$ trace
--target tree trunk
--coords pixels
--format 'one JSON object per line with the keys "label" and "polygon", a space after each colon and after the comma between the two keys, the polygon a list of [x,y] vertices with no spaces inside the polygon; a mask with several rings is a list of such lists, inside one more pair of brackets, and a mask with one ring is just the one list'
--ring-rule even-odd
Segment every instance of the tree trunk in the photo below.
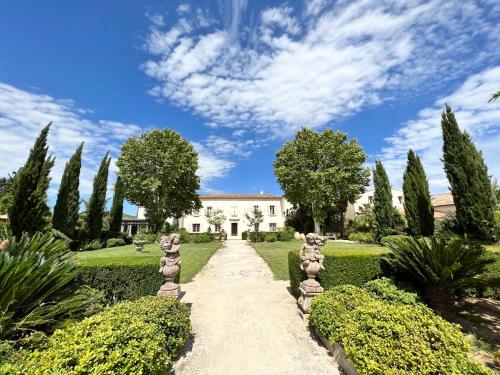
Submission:
{"label": "tree trunk", "polygon": [[429,306],[438,314],[445,318],[449,318],[453,316],[455,298],[451,289],[446,287],[438,286],[429,286],[425,288],[425,293],[424,297]]}
{"label": "tree trunk", "polygon": [[346,211],[341,211],[340,214],[340,236],[343,240],[344,236],[345,228],[344,229],[345,212]]}

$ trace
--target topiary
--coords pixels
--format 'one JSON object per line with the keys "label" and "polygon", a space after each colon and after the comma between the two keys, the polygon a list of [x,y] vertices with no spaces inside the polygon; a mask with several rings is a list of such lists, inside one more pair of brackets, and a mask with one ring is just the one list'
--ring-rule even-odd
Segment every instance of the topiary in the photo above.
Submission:
{"label": "topiary", "polygon": [[418,294],[414,292],[408,292],[398,288],[395,284],[394,281],[388,278],[381,278],[379,279],[371,280],[363,285],[363,289],[368,292],[372,296],[384,300],[388,302],[393,302],[412,305],[416,305],[417,303],[422,302]]}

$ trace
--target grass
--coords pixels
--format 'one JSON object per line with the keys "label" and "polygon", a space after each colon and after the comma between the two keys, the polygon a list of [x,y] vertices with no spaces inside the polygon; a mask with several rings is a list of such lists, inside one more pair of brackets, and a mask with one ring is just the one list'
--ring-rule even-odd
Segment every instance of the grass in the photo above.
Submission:
{"label": "grass", "polygon": [[493,252],[500,253],[500,243],[495,243],[497,244],[489,245],[484,245],[484,247],[488,250]]}
{"label": "grass", "polygon": [[[76,259],[79,264],[84,265],[100,265],[104,266],[111,265],[142,265],[157,264],[159,268],[159,258],[165,254],[160,248],[158,244],[149,244],[144,247],[143,252],[137,252],[134,245],[129,245],[123,246],[76,253]],[[215,242],[209,243],[199,243],[181,244],[181,249],[180,251],[182,263],[182,268],[180,276],[180,282],[183,283],[189,282],[203,267],[216,250],[220,248],[220,243]]]}
{"label": "grass", "polygon": [[[303,242],[294,240],[286,242],[266,242],[252,243],[258,254],[264,259],[271,269],[276,280],[289,280],[288,257],[288,253],[293,250],[299,252]],[[325,255],[337,255],[341,256],[352,255],[362,255],[368,252],[372,254],[380,254],[387,253],[387,249],[377,245],[367,244],[349,243],[329,241],[321,251]]]}

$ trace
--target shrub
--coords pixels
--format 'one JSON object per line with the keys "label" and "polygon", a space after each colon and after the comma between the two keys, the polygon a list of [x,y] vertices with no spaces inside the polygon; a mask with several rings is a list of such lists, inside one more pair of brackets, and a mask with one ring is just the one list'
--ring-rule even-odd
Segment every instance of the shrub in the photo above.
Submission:
{"label": "shrub", "polygon": [[282,228],[278,233],[277,231],[279,241],[290,241],[294,239],[295,228],[288,226],[284,228]]}
{"label": "shrub", "polygon": [[333,343],[338,343],[342,345],[348,358],[360,374],[477,374],[490,374],[488,370],[471,358],[470,347],[458,326],[449,323],[435,314],[423,304],[412,305],[378,300],[359,288],[347,285],[335,288],[315,298],[311,306],[310,323],[319,333]]}
{"label": "shrub", "polygon": [[96,239],[96,240],[91,241],[84,244],[84,246],[80,249],[83,251],[88,251],[100,249],[106,246],[101,242],[102,241]]}
{"label": "shrub", "polygon": [[192,236],[190,233],[189,234],[185,228],[181,228],[179,231],[180,237],[180,243],[188,243],[192,242]]}
{"label": "shrub", "polygon": [[265,232],[258,232],[258,234],[255,232],[250,232],[250,241],[253,242],[263,242],[264,240]]}
{"label": "shrub", "polygon": [[420,296],[415,292],[409,292],[398,288],[395,284],[393,280],[384,277],[379,279],[372,280],[363,285],[363,289],[369,293],[373,297],[390,302],[401,303],[403,304],[414,305],[420,302]]}
{"label": "shrub", "polygon": [[196,243],[206,243],[211,242],[215,240],[215,235],[212,233],[198,233],[196,234],[191,234],[191,242]]}
{"label": "shrub", "polygon": [[137,301],[118,304],[98,314],[56,332],[50,337],[44,349],[34,351],[19,367],[22,372],[33,374],[61,373],[82,374],[94,373],[105,374],[165,374],[171,365],[173,357],[177,356],[185,343],[190,332],[189,309],[173,298],[157,297],[145,297]]}
{"label": "shrub", "polygon": [[106,247],[110,248],[111,247],[123,246],[125,245],[125,241],[121,238],[111,238],[106,241]]}
{"label": "shrub", "polygon": [[408,237],[405,235],[390,235],[382,237],[380,241],[381,245],[384,245],[385,243],[385,242],[394,240],[395,239],[403,238]]}
{"label": "shrub", "polygon": [[83,293],[78,293],[79,285],[76,281],[77,271],[72,260],[72,254],[64,241],[54,239],[50,233],[43,234],[37,233],[32,238],[25,235],[18,241],[13,241],[6,252],[0,252],[0,339],[15,338],[35,330],[50,331],[53,327],[67,319],[82,317],[94,298]]}
{"label": "shrub", "polygon": [[154,233],[139,233],[133,237],[133,240],[143,240],[147,241],[148,244],[154,244],[157,239],[157,235]]}
{"label": "shrub", "polygon": [[[361,286],[367,282],[380,276],[382,272],[381,265],[381,254],[365,253],[367,254],[349,255],[336,255],[324,254],[325,258],[323,264],[325,269],[320,272],[318,278],[322,286],[327,290],[340,285],[349,284],[357,286]],[[304,272],[300,267],[300,259],[298,251],[289,251],[288,258],[291,292],[296,296],[300,296],[299,283],[307,278]]]}
{"label": "shrub", "polygon": [[[460,297],[465,297],[472,296],[476,297],[489,298],[500,299],[500,287],[496,287],[480,286],[481,287],[469,288],[458,288],[455,290],[455,294]],[[487,265],[484,273],[484,277],[488,279],[500,279],[500,253],[496,253],[490,252],[487,257],[494,259],[494,263]]]}
{"label": "shrub", "polygon": [[352,241],[355,241],[363,243],[375,243],[375,239],[373,233],[369,232],[353,232],[349,234],[348,239]]}
{"label": "shrub", "polygon": [[269,242],[276,242],[278,240],[278,236],[277,233],[269,232],[264,234],[264,241]]}

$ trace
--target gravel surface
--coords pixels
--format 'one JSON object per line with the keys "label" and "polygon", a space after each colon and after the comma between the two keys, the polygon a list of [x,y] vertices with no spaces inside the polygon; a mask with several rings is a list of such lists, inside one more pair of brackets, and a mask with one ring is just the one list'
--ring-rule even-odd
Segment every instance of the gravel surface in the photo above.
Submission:
{"label": "gravel surface", "polygon": [[288,281],[275,281],[267,265],[245,241],[232,240],[226,242],[226,246],[218,251],[191,283],[182,285],[183,296],[182,301],[190,305],[192,309],[193,341],[186,347],[186,353],[175,363],[172,373],[177,375],[222,374],[252,375],[269,374],[339,374],[336,363],[324,348],[312,336],[305,323],[299,315],[295,299],[288,293]]}

